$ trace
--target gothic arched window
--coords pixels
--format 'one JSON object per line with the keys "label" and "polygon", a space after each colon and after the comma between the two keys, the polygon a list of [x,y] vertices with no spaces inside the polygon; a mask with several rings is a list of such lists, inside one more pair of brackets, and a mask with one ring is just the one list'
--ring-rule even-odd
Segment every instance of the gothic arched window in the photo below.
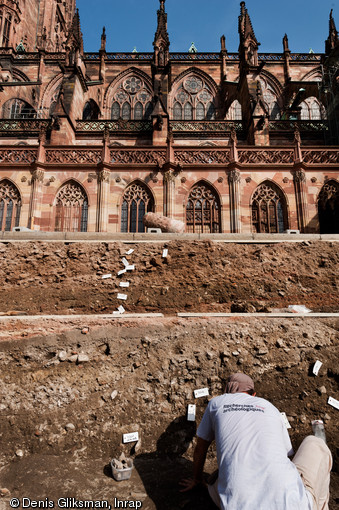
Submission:
{"label": "gothic arched window", "polygon": [[135,182],[128,186],[124,193],[121,214],[121,232],[144,232],[145,228],[143,222],[143,216],[148,212],[152,212],[154,209],[154,202],[151,194],[147,187],[140,183]]}
{"label": "gothic arched window", "polygon": [[263,99],[266,105],[269,115],[270,120],[280,120],[281,116],[280,108],[277,100],[277,96],[270,84],[265,80],[261,76],[259,80],[261,85],[263,95]]}
{"label": "gothic arched window", "polygon": [[15,185],[10,182],[10,181],[6,179],[1,181],[0,182],[0,231],[11,231],[13,227],[19,226],[20,215],[21,207],[21,199],[20,194],[18,190]]}
{"label": "gothic arched window", "polygon": [[113,96],[113,101],[111,111],[111,116],[112,120],[118,120],[120,117],[125,120],[129,120],[134,119],[134,120],[149,119],[152,112],[152,95],[147,85],[141,78],[132,75],[124,79],[118,86]]}
{"label": "gothic arched window", "polygon": [[242,120],[242,109],[241,105],[238,100],[234,100],[231,104],[228,110],[226,117],[227,120]]}
{"label": "gothic arched window", "polygon": [[179,85],[174,96],[173,103],[173,120],[203,120],[207,119],[211,120],[215,120],[215,107],[213,93],[211,88],[203,78],[194,75],[190,75],[183,80]]}
{"label": "gothic arched window", "polygon": [[8,119],[31,119],[36,118],[36,112],[32,106],[28,103],[22,100],[17,98],[13,98],[5,102],[3,106],[3,118]]}
{"label": "gothic arched window", "polygon": [[326,112],[324,106],[315,97],[311,96],[306,99],[300,103],[299,107],[301,108],[300,119],[303,120],[319,120],[326,119]]}
{"label": "gothic arched window", "polygon": [[11,16],[8,12],[6,15],[5,13],[5,18],[3,31],[3,35],[2,44],[1,46],[5,47],[9,47],[10,40],[10,36],[12,21],[12,14]]}
{"label": "gothic arched window", "polygon": [[55,231],[78,232],[87,232],[88,214],[88,201],[86,193],[80,185],[74,181],[69,181],[64,184],[57,194],[56,199]]}
{"label": "gothic arched window", "polygon": [[190,191],[186,208],[186,220],[187,232],[198,233],[217,233],[221,232],[221,210],[219,198],[212,187],[203,182],[198,182]]}
{"label": "gothic arched window", "polygon": [[252,207],[252,220],[253,230],[258,233],[281,233],[288,229],[288,223],[286,202],[284,197],[279,188],[269,181],[265,181],[257,187],[252,198],[251,209]]}
{"label": "gothic arched window", "polygon": [[83,115],[82,119],[85,120],[98,120],[100,112],[99,108],[97,104],[94,100],[90,99],[91,100],[87,101],[84,107],[83,111]]}
{"label": "gothic arched window", "polygon": [[318,202],[318,213],[319,217],[320,233],[325,234],[339,234],[339,183],[334,180],[330,180],[325,183],[319,195]]}

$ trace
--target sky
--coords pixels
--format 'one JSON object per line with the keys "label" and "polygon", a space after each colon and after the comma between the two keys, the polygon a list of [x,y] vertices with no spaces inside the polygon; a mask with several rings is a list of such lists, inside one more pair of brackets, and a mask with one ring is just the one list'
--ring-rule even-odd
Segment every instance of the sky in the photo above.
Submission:
{"label": "sky", "polygon": [[[308,53],[311,48],[315,53],[324,51],[324,41],[328,37],[329,15],[331,7],[338,30],[339,26],[339,0],[247,0],[246,4],[257,39],[261,44],[259,52],[282,52],[282,38],[287,32],[290,50],[294,53]],[[130,52],[136,47],[138,52],[152,52],[157,22],[156,12],[159,7],[159,0],[77,0],[86,52],[97,52],[100,47],[100,38],[103,26],[106,27],[107,41],[106,52]],[[199,52],[220,52],[220,38],[223,33],[226,37],[226,47],[229,52],[237,52],[239,43],[238,30],[238,18],[240,11],[240,0],[166,0],[165,7],[168,17],[168,28],[171,52],[187,52],[193,41]]]}

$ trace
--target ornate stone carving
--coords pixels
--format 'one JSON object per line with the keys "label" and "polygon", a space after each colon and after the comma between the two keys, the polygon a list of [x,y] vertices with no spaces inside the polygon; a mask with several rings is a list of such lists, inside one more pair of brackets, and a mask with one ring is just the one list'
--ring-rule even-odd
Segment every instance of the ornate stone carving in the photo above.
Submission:
{"label": "ornate stone carving", "polygon": [[306,181],[306,175],[304,171],[302,170],[296,170],[294,173],[294,181],[298,183],[305,183]]}
{"label": "ornate stone carving", "polygon": [[32,178],[31,177],[32,182],[34,181],[41,182],[39,183],[43,182],[44,175],[44,171],[39,169],[36,169],[31,172]]}
{"label": "ornate stone carving", "polygon": [[50,163],[73,164],[96,164],[100,162],[102,153],[101,150],[89,149],[82,149],[46,149],[46,162]]}
{"label": "ornate stone carving", "polygon": [[245,179],[246,183],[250,183],[252,181],[251,177],[248,177]]}
{"label": "ornate stone carving", "polygon": [[78,121],[76,127],[77,131],[94,132],[102,132],[106,127],[110,132],[115,131],[138,132],[143,132],[152,131],[152,120],[127,120],[119,119],[115,121]]}
{"label": "ornate stone carving", "polygon": [[98,182],[104,182],[108,183],[109,181],[110,176],[110,172],[107,170],[100,170],[97,176]]}
{"label": "ornate stone carving", "polygon": [[243,126],[242,121],[183,121],[170,121],[170,125],[174,132],[221,132],[223,133],[230,132],[232,128],[237,131],[243,131]]}
{"label": "ornate stone carving", "polygon": [[166,160],[166,151],[162,150],[139,150],[119,149],[121,150],[114,149],[110,149],[110,162],[113,163],[131,164],[135,163],[148,164],[164,164]]}
{"label": "ornate stone carving", "polygon": [[186,177],[182,177],[181,179],[181,183],[183,183],[183,184],[187,182],[187,178]]}
{"label": "ornate stone carving", "polygon": [[311,180],[312,183],[316,183],[317,182],[317,178],[316,177],[312,177]]}
{"label": "ornate stone carving", "polygon": [[196,150],[174,150],[175,160],[180,163],[191,164],[226,164],[230,162],[230,152],[228,149],[212,150],[202,149],[198,151]]}
{"label": "ornate stone carving", "polygon": [[323,163],[330,164],[328,163],[339,164],[339,152],[338,148],[333,150],[302,150],[303,159],[305,163],[317,164],[318,163],[322,164]]}
{"label": "ornate stone carving", "polygon": [[241,179],[239,170],[233,169],[228,173],[228,179],[230,184],[237,183],[239,183]]}
{"label": "ornate stone carving", "polygon": [[82,205],[84,201],[87,201],[87,197],[84,191],[81,186],[76,183],[77,182],[70,181],[63,186],[60,190],[56,198],[56,203],[64,205],[64,206],[69,205]]}
{"label": "ornate stone carving", "polygon": [[2,180],[1,182],[0,180],[0,202],[4,200],[5,201],[10,201],[10,200],[14,202],[21,203],[21,201],[20,194],[18,190],[10,181],[6,180]]}
{"label": "ornate stone carving", "polygon": [[21,182],[26,182],[27,181],[27,177],[25,176],[24,175],[21,179]]}
{"label": "ornate stone carving", "polygon": [[284,177],[282,181],[283,183],[287,184],[289,181],[288,177]]}
{"label": "ornate stone carving", "polygon": [[8,149],[0,149],[0,163],[15,163],[13,164],[21,163],[25,163],[30,164],[36,161],[37,155],[37,149],[14,149],[16,150]]}
{"label": "ornate stone carving", "polygon": [[293,150],[276,150],[278,149],[270,150],[238,150],[239,163],[252,164],[270,163],[277,164],[292,164],[294,161],[294,154]]}

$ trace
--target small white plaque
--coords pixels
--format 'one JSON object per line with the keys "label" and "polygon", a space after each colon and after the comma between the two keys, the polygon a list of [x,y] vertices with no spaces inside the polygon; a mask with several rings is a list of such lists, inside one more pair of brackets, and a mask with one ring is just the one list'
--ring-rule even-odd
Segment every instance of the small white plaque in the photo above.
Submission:
{"label": "small white plaque", "polygon": [[322,362],[318,360],[317,360],[314,365],[313,370],[313,374],[317,376],[320,369],[322,365]]}
{"label": "small white plaque", "polygon": [[329,404],[335,408],[339,410],[339,401],[333,398],[334,397],[329,397],[328,400],[328,404]]}
{"label": "small white plaque", "polygon": [[117,273],[118,275],[119,276],[125,273],[126,273],[126,269],[122,269],[124,270],[121,270]]}
{"label": "small white plaque", "polygon": [[126,267],[130,264],[129,263],[125,257],[123,257],[122,260],[123,265]]}
{"label": "small white plaque", "polygon": [[121,304],[118,308],[118,312],[122,314],[126,311],[125,310],[123,306]]}
{"label": "small white plaque", "polygon": [[127,271],[131,271],[135,270],[135,265],[128,265],[127,267],[126,265],[126,269]]}
{"label": "small white plaque", "polygon": [[162,257],[165,258],[168,256],[168,249],[167,248],[163,250]]}
{"label": "small white plaque", "polygon": [[133,253],[134,251],[134,249],[129,249],[126,253],[126,255],[129,255]]}
{"label": "small white plaque", "polygon": [[112,274],[104,274],[106,275],[102,275],[102,279],[105,279],[113,277],[112,276]]}
{"label": "small white plaque", "polygon": [[198,398],[210,395],[209,394],[209,389],[207,388],[204,388],[200,389],[194,390],[194,397],[197,398]]}
{"label": "small white plaque", "polygon": [[190,404],[188,405],[187,416],[187,421],[195,421],[196,415],[196,405],[194,404]]}
{"label": "small white plaque", "polygon": [[290,429],[291,427],[291,426],[288,420],[287,416],[285,412],[281,412],[280,414],[281,414],[283,421],[287,429]]}
{"label": "small white plaque", "polygon": [[131,433],[123,434],[123,443],[137,442],[139,440],[139,436],[138,432],[135,432]]}
{"label": "small white plaque", "polygon": [[118,293],[117,298],[118,299],[122,300],[126,300],[128,296],[125,294]]}
{"label": "small white plaque", "polygon": [[129,282],[125,282],[121,281],[119,284],[119,286],[124,288],[128,288],[130,284]]}

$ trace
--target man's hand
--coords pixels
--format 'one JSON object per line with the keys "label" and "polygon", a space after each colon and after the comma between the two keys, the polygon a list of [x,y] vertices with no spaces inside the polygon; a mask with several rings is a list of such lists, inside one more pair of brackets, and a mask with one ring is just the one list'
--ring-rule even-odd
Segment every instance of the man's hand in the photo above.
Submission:
{"label": "man's hand", "polygon": [[190,479],[184,479],[179,482],[179,486],[180,484],[183,488],[179,491],[181,492],[185,492],[191,490],[199,484],[206,485],[203,481],[199,481],[192,478],[188,478]]}

